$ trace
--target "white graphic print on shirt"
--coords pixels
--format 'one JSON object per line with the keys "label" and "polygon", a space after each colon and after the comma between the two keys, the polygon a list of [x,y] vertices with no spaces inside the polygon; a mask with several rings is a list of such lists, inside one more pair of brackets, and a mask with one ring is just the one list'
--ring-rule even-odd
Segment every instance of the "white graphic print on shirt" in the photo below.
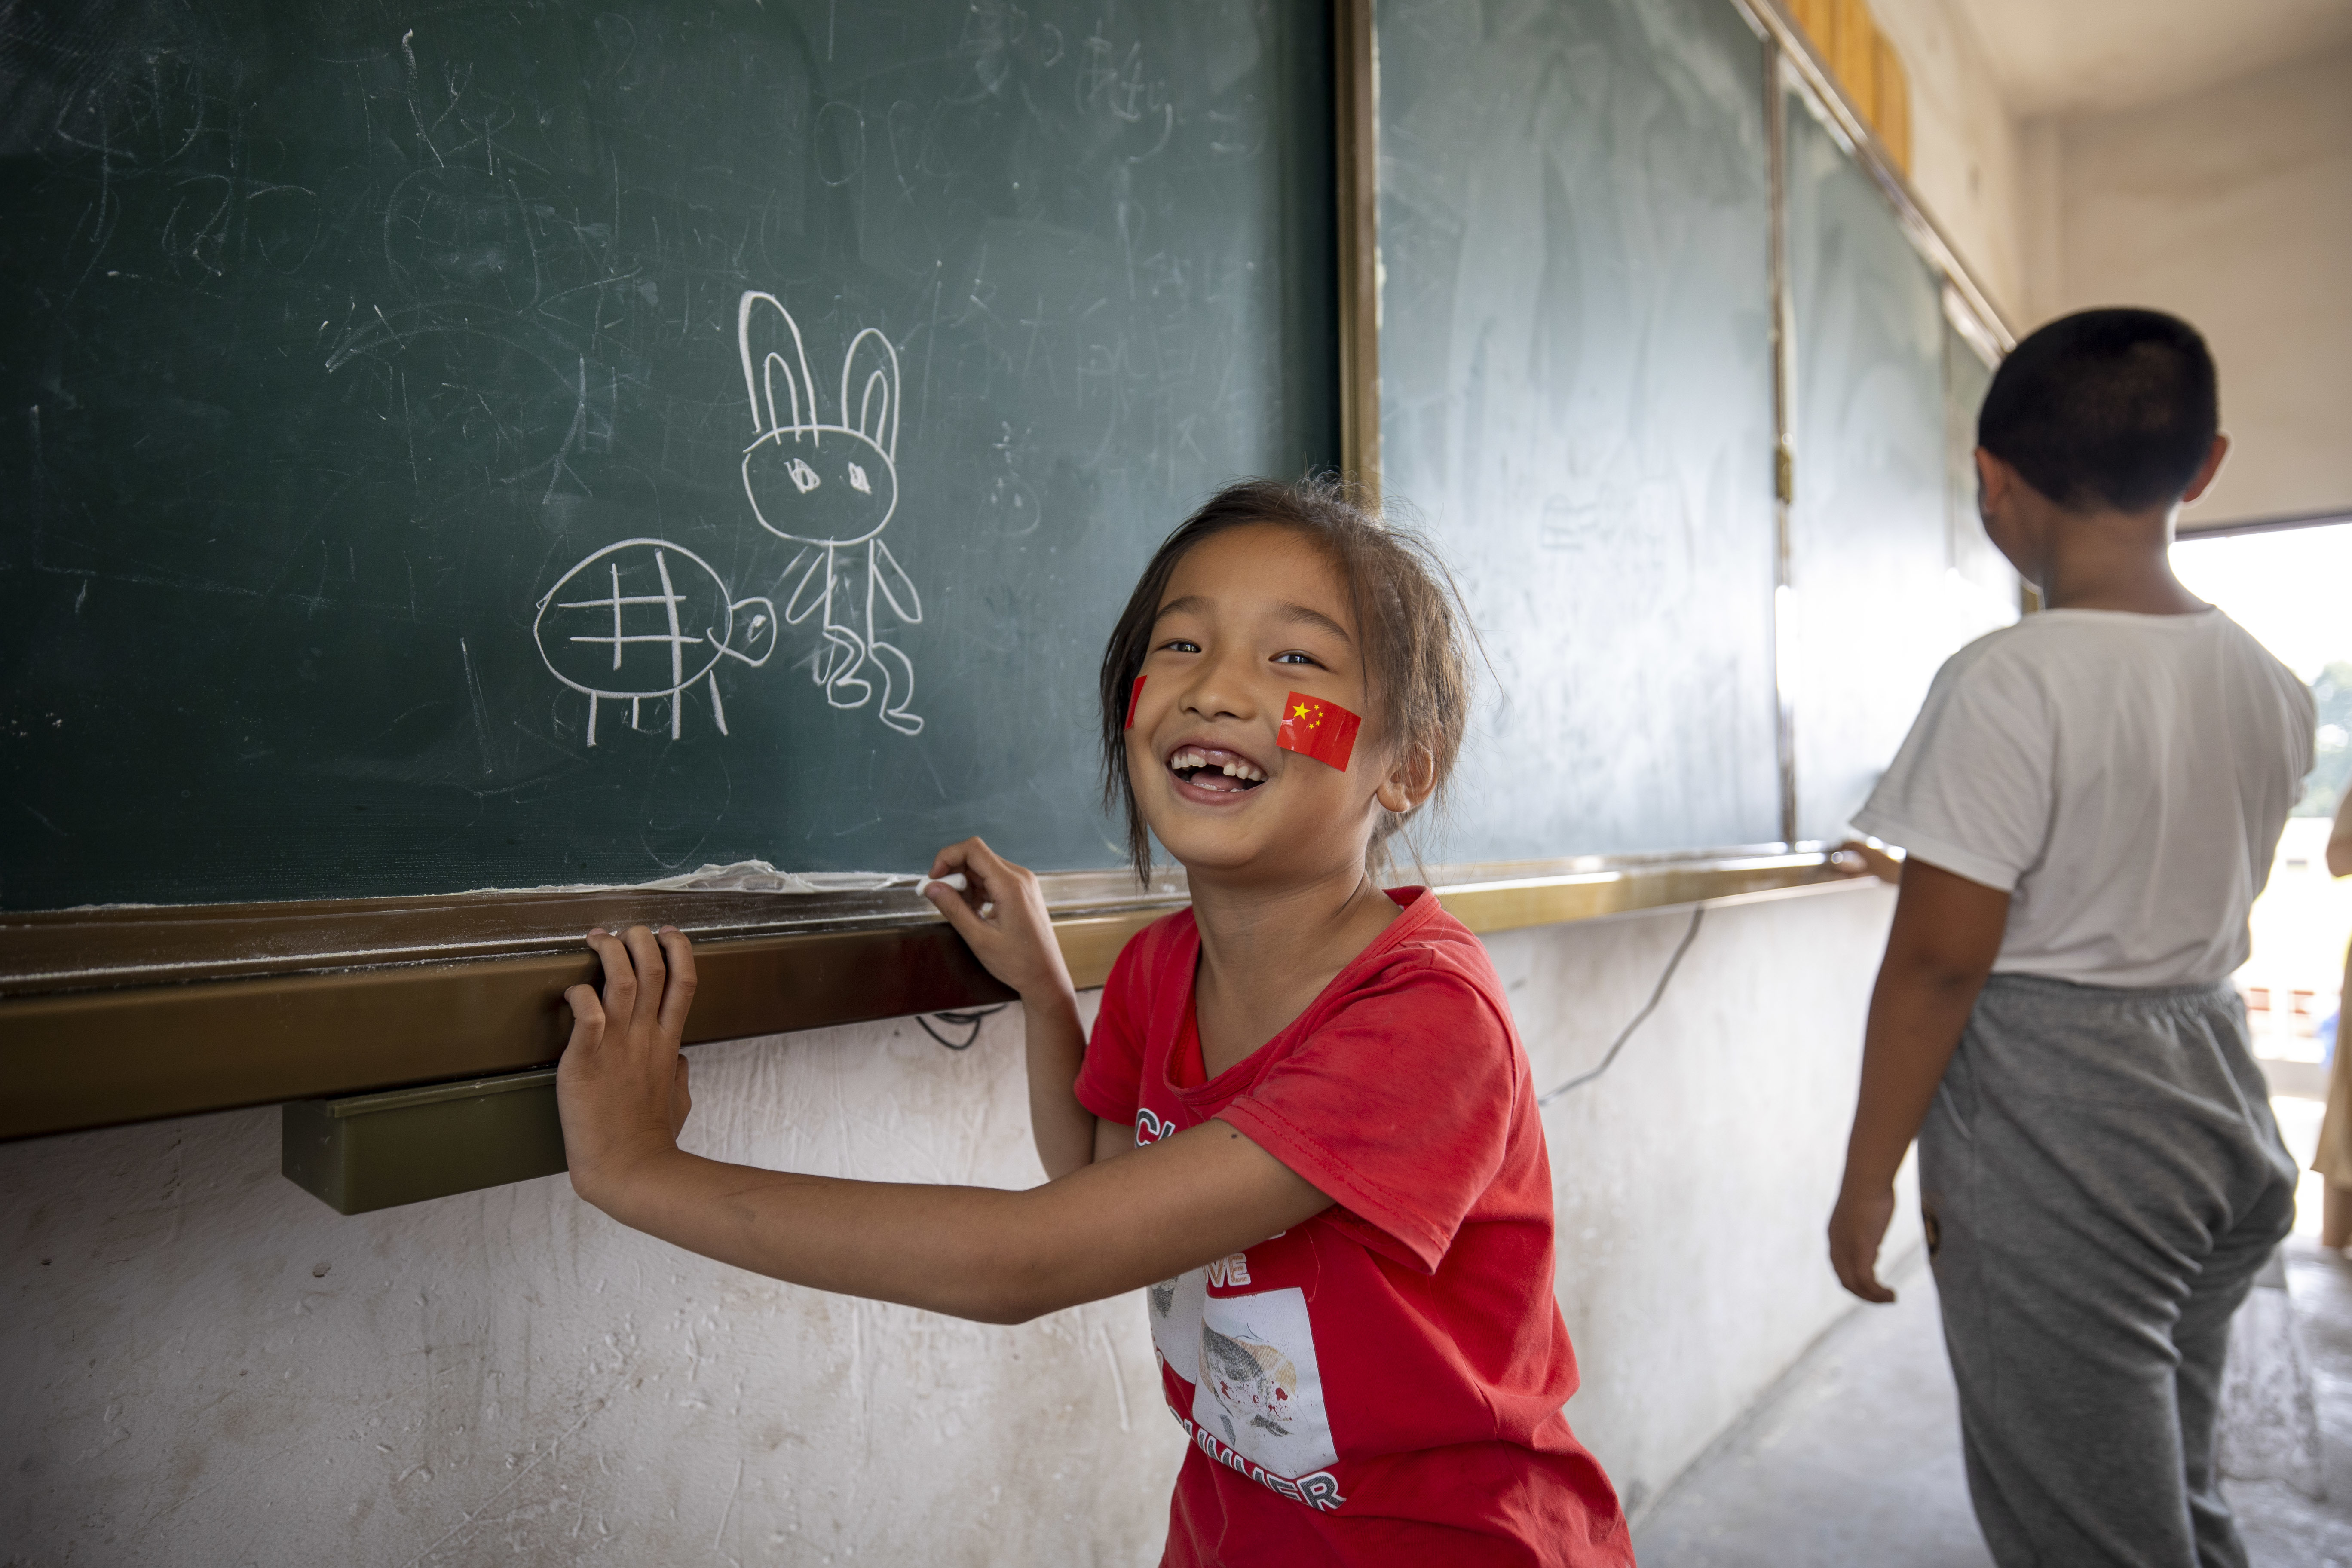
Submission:
{"label": "white graphic print on shirt", "polygon": [[[1150,1287],[1148,1300],[1153,1345],[1162,1364],[1194,1386],[1192,1413],[1170,1411],[1208,1457],[1286,1496],[1328,1512],[1344,1504],[1337,1482],[1324,1468],[1338,1459],[1324,1405],[1319,1370],[1303,1290],[1292,1288],[1251,1295],[1211,1297],[1209,1286],[1225,1289],[1252,1282],[1245,1253],[1238,1253]],[[1135,1135],[1139,1148],[1172,1134],[1176,1126],[1145,1108],[1139,1111]]]}
{"label": "white graphic print on shirt", "polygon": [[1150,1288],[1149,1300],[1154,1345],[1163,1362],[1195,1388],[1190,1422],[1220,1438],[1228,1449],[1272,1475],[1296,1480],[1334,1463],[1338,1457],[1324,1406],[1321,1381],[1304,1292],[1295,1288],[1243,1296],[1210,1296],[1205,1269],[1195,1269]]}
{"label": "white graphic print on shirt", "polygon": [[1272,1473],[1296,1479],[1334,1463],[1338,1458],[1328,1420],[1307,1306],[1302,1290],[1293,1288],[1244,1296],[1204,1296],[1192,1417],[1217,1431],[1231,1447]]}
{"label": "white graphic print on shirt", "polygon": [[1150,1287],[1148,1293],[1152,1336],[1155,1349],[1163,1363],[1183,1375],[1189,1373],[1198,1360],[1202,1300],[1205,1295],[1205,1270],[1197,1268]]}

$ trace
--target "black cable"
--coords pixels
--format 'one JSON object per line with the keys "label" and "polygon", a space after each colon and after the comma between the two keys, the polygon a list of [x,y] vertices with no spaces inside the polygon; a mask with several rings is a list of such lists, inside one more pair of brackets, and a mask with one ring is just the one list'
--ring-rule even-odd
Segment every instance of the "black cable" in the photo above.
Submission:
{"label": "black cable", "polygon": [[1704,905],[1694,908],[1689,925],[1659,977],[1646,1003],[1614,1039],[1598,1066],[1570,1079],[1538,1097],[1538,1108],[1547,1107],[1567,1092],[1600,1077],[1610,1068],[1625,1044],[1659,1005],[1669,984],[1697,933],[1706,910]]}
{"label": "black cable", "polygon": [[[966,1012],[943,1011],[929,1016],[918,1016],[917,1021],[934,1040],[947,1049],[961,1052],[968,1049],[975,1043],[986,1018],[1003,1010],[1011,1004],[999,1004],[992,1006]],[[961,1042],[951,1040],[931,1026],[930,1016],[935,1016],[953,1026],[970,1029]]]}

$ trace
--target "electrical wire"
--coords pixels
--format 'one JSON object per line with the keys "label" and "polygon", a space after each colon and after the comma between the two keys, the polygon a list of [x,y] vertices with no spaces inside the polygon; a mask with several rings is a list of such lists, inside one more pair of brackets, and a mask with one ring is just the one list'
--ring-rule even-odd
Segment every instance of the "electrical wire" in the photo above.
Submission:
{"label": "electrical wire", "polygon": [[1538,1097],[1538,1108],[1549,1106],[1566,1093],[1601,1076],[1607,1071],[1629,1039],[1659,1005],[1675,973],[1698,932],[1705,911],[1705,905],[1695,907],[1687,928],[1659,977],[1646,1003],[1617,1036],[1598,1065]]}
{"label": "electrical wire", "polygon": [[[1657,1008],[1680,964],[1696,937],[1706,913],[1704,905],[1693,910],[1691,921],[1643,1005],[1614,1039],[1598,1065],[1538,1097],[1538,1107],[1548,1107],[1570,1091],[1601,1077],[1611,1067],[1632,1037]],[[951,1051],[963,1052],[974,1045],[986,1018],[1003,1011],[1008,1004],[969,1011],[943,1011],[930,1016],[918,1016],[917,1022],[939,1045]],[[967,1030],[961,1041],[950,1038],[932,1025],[933,1016],[953,1028]]]}
{"label": "electrical wire", "polygon": [[[986,1018],[1003,1011],[1010,1004],[999,1004],[992,1006],[969,1011],[944,1011],[929,1016],[918,1016],[917,1021],[936,1042],[949,1050],[960,1052],[969,1049],[976,1041]],[[953,1027],[965,1029],[969,1031],[960,1042],[950,1038],[932,1026],[930,1017],[936,1017]]]}

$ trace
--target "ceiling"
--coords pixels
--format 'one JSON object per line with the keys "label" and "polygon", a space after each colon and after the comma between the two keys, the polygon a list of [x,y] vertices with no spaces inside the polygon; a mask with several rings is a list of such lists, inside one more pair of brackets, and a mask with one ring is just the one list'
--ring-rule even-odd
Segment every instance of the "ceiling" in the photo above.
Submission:
{"label": "ceiling", "polygon": [[2352,41],[2352,0],[1959,0],[1990,59],[2011,111],[2022,117],[2108,111],[2134,108],[2197,91],[2279,63]]}

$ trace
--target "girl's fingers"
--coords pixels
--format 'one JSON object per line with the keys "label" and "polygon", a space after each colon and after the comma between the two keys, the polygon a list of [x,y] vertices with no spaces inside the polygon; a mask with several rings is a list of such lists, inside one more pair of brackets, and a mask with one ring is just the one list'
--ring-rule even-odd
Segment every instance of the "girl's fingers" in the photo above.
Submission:
{"label": "girl's fingers", "polygon": [[982,838],[972,837],[940,851],[935,858],[930,875],[936,878],[959,869],[966,874],[967,886],[961,900],[968,908],[986,913],[990,907],[1016,902],[1034,902],[1035,879],[1028,871],[994,852]]}
{"label": "girl's fingers", "polygon": [[992,929],[979,914],[966,894],[960,894],[955,889],[936,883],[924,888],[924,895],[969,943],[976,944]]}
{"label": "girl's fingers", "polygon": [[674,926],[664,926],[656,938],[667,961],[668,977],[659,1003],[658,1025],[666,1038],[674,1042],[681,1037],[698,984],[690,940]]}
{"label": "girl's fingers", "polygon": [[[671,927],[660,938],[644,926],[634,926],[621,938],[599,927],[588,932],[586,942],[604,965],[604,982],[601,1003],[600,1039],[602,1025],[615,1022],[627,1033],[669,1028],[673,1041],[681,1031],[696,984],[690,942]],[[671,981],[665,950],[679,962],[679,974]]]}
{"label": "girl's fingers", "polygon": [[587,933],[586,943],[598,957],[604,968],[603,1008],[608,1020],[615,1018],[626,1020],[633,1012],[637,979],[628,951],[619,939],[601,927]]}
{"label": "girl's fingers", "polygon": [[568,988],[563,996],[573,1015],[573,1025],[566,1052],[593,1049],[602,1040],[605,1020],[601,1004],[593,988],[582,983]]}
{"label": "girl's fingers", "polygon": [[974,837],[943,848],[935,857],[929,876],[938,878],[957,872],[964,873],[969,882],[977,887],[990,875],[1006,865],[981,838]]}
{"label": "girl's fingers", "polygon": [[633,1031],[651,1028],[657,1025],[667,973],[661,946],[649,929],[642,925],[630,926],[623,940],[635,975],[635,995],[628,1024]]}
{"label": "girl's fingers", "polygon": [[992,898],[1008,879],[1010,863],[1003,859],[981,839],[974,837],[959,847],[966,851],[964,865],[971,884],[966,892],[975,906],[984,900],[983,894]]}

